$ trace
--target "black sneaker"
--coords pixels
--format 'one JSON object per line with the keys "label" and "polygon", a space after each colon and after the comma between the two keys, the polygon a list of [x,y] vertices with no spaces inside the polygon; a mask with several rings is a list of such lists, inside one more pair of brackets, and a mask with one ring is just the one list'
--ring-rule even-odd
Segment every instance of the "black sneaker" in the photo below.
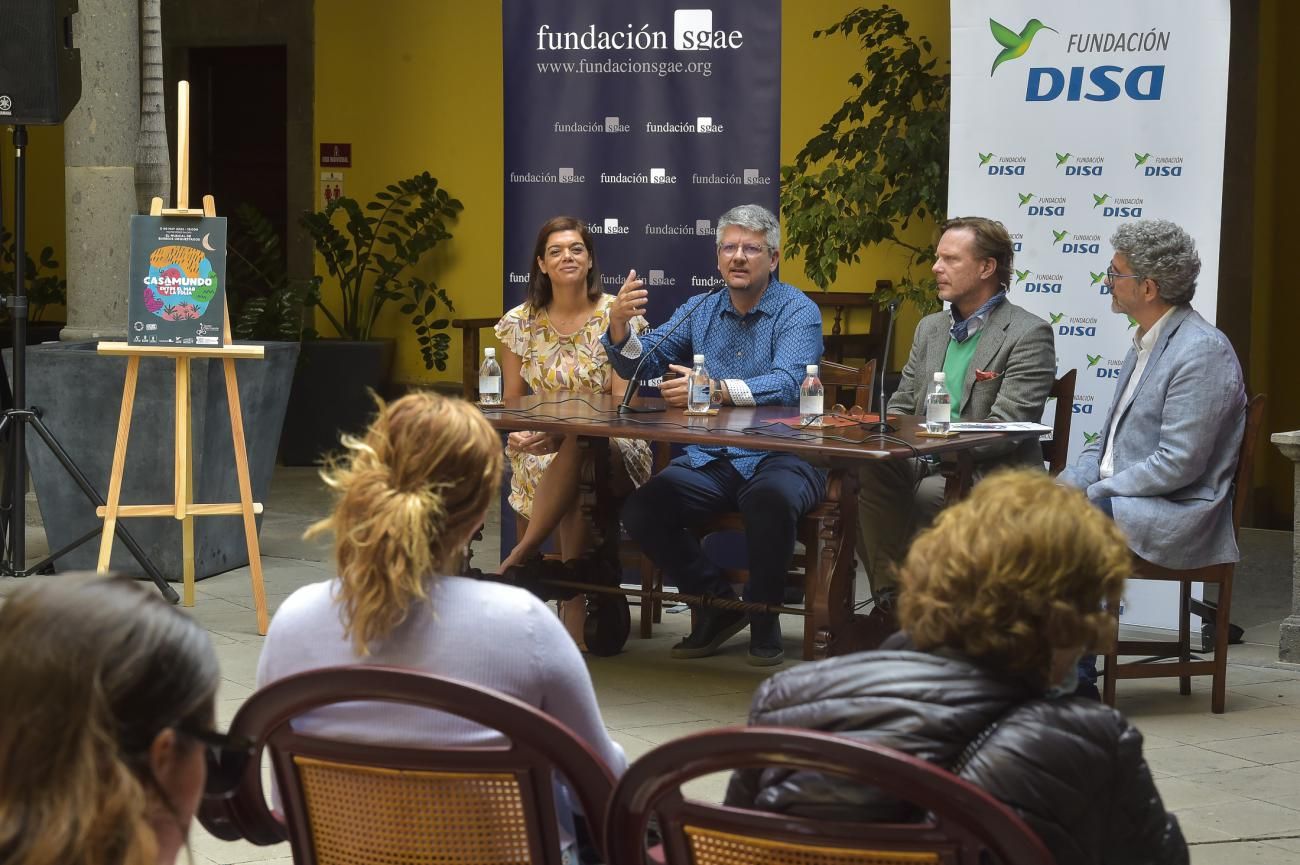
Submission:
{"label": "black sneaker", "polygon": [[781,664],[784,659],[779,618],[776,613],[760,613],[751,616],[750,627],[750,644],[747,662],[754,666],[771,666]]}
{"label": "black sneaker", "polygon": [[702,607],[697,614],[697,626],[690,634],[672,647],[670,654],[674,659],[689,659],[705,657],[715,654],[720,646],[746,626],[749,617],[742,611],[711,607]]}

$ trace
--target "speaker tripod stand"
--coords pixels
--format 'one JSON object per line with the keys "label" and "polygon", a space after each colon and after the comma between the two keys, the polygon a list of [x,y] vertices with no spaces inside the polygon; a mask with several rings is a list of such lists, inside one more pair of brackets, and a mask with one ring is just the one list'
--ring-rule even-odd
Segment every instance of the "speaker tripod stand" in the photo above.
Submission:
{"label": "speaker tripod stand", "polygon": [[[15,278],[14,293],[7,298],[13,336],[12,387],[5,381],[0,397],[4,411],[0,421],[0,441],[4,441],[6,457],[6,478],[0,492],[0,524],[4,537],[4,553],[0,563],[0,575],[22,577],[43,572],[62,555],[99,535],[103,529],[102,522],[84,535],[31,566],[26,566],[25,533],[25,514],[27,474],[25,433],[28,427],[34,430],[89,501],[99,508],[107,503],[85,476],[43,421],[39,407],[26,405],[26,349],[28,310],[25,281],[26,251],[26,155],[28,136],[25,125],[14,126],[14,222]],[[127,530],[118,524],[114,532],[168,601],[177,604],[179,597]]]}

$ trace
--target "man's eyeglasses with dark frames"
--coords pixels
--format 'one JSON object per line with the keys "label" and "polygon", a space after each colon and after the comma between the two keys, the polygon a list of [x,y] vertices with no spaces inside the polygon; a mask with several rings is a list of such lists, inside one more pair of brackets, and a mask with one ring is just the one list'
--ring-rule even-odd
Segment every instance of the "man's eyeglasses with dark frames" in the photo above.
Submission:
{"label": "man's eyeglasses with dark frames", "polygon": [[196,728],[189,725],[176,726],[177,732],[204,745],[207,771],[204,793],[204,798],[217,799],[229,797],[239,785],[249,761],[257,755],[257,749],[252,742],[244,738]]}

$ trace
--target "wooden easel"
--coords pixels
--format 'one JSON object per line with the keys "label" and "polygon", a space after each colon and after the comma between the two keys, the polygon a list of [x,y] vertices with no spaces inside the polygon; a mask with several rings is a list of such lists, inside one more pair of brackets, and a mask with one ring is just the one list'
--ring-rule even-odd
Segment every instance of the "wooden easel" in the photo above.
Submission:
{"label": "wooden easel", "polygon": [[[101,573],[109,568],[114,530],[118,518],[171,516],[182,522],[183,584],[182,602],[186,607],[195,605],[194,524],[195,516],[242,515],[243,519],[259,635],[267,634],[268,620],[255,516],[262,512],[262,505],[253,501],[235,365],[235,359],[263,359],[263,346],[232,346],[230,319],[223,297],[224,330],[222,347],[132,346],[125,342],[99,342],[97,349],[100,355],[125,356],[128,360],[106,505],[97,508],[97,515],[105,520],[97,567]],[[123,505],[119,502],[141,357],[163,357],[175,360],[175,415],[174,496],[172,503]],[[195,358],[220,358],[223,364],[240,498],[238,503],[194,503],[194,492],[190,389],[190,361]],[[195,217],[216,216],[214,196],[203,196],[203,209],[189,209],[188,143],[189,133],[189,82],[179,82],[176,209],[165,209],[161,197],[152,199],[150,216]]]}

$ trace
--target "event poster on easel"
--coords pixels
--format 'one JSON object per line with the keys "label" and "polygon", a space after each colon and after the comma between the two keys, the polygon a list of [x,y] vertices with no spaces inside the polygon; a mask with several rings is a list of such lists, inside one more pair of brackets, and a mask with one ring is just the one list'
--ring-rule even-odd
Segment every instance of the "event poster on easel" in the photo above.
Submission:
{"label": "event poster on easel", "polygon": [[224,304],[224,284],[226,273],[226,219],[222,217],[164,217],[136,215],[131,220],[130,290],[128,301],[128,341],[130,345],[158,345],[219,346],[223,344]]}

